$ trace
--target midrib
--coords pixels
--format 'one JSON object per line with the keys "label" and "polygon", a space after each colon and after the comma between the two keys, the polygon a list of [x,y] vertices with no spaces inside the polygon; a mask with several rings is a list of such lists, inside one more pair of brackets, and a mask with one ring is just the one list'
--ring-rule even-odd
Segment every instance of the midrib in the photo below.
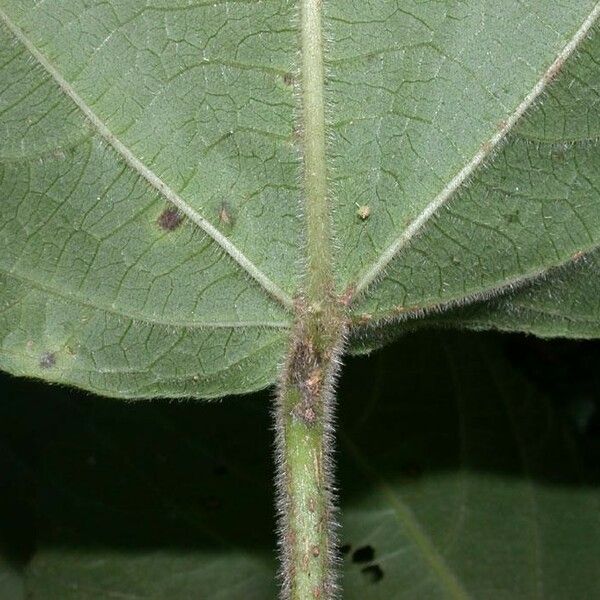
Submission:
{"label": "midrib", "polygon": [[[323,15],[323,0],[299,0],[300,12],[300,61],[301,97],[300,122],[304,168],[304,208],[306,219],[306,264],[304,293],[311,304],[320,305],[330,295],[334,285],[331,236],[332,228],[327,186],[326,138]],[[293,299],[261,270],[223,234],[184,200],[134,154],[122,141],[118,139],[57,69],[1,8],[0,20],[56,82],[65,95],[73,101],[102,138],[112,146],[126,163],[208,235],[254,280],[272,297],[288,309],[294,307]],[[585,20],[530,92],[505,122],[505,127],[497,132],[429,204],[407,229],[401,232],[380,256],[360,274],[356,282],[348,288],[353,296],[363,294],[376,283],[392,261],[422,230],[432,217],[449,201],[468,178],[485,160],[503,140],[529,107],[544,91],[558,67],[576,50],[600,16],[600,2],[598,2]]]}
{"label": "midrib", "polygon": [[304,207],[306,222],[306,277],[304,293],[308,302],[314,306],[319,306],[327,300],[333,290],[333,270],[331,244],[331,220],[327,192],[326,138],[323,43],[323,0],[300,0],[300,34],[301,54],[300,61],[302,146],[304,173]]}

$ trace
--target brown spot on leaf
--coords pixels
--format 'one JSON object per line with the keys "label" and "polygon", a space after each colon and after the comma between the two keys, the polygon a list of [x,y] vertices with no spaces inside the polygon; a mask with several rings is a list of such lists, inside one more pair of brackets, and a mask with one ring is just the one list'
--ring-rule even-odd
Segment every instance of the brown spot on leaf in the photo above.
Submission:
{"label": "brown spot on leaf", "polygon": [[231,226],[234,224],[233,214],[231,208],[227,202],[223,201],[219,207],[218,212],[218,216],[219,220],[222,225]]}
{"label": "brown spot on leaf", "polygon": [[306,383],[306,385],[310,394],[315,395],[319,393],[322,381],[322,371],[320,367],[315,367],[312,371]]}
{"label": "brown spot on leaf", "polygon": [[183,216],[176,208],[172,207],[168,207],[160,214],[157,220],[157,223],[160,228],[166,231],[172,231],[176,229],[180,225],[183,220]]}
{"label": "brown spot on leaf", "polygon": [[508,125],[508,122],[505,120],[501,120],[497,123],[496,127],[498,131],[503,132],[507,129]]}
{"label": "brown spot on leaf", "polygon": [[356,290],[354,285],[350,285],[345,291],[341,297],[340,295],[340,301],[343,306],[349,306],[352,300]]}
{"label": "brown spot on leaf", "polygon": [[294,76],[289,72],[288,72],[284,74],[283,79],[284,84],[288,86],[292,86],[294,83]]}
{"label": "brown spot on leaf", "polygon": [[303,421],[307,424],[312,425],[316,422],[317,416],[315,410],[311,406],[303,407],[303,408],[299,415]]}
{"label": "brown spot on leaf", "polygon": [[359,324],[360,325],[365,325],[372,321],[373,317],[371,314],[367,313],[360,313],[362,314],[358,314],[355,318],[355,323]]}
{"label": "brown spot on leaf", "polygon": [[356,213],[359,218],[363,221],[365,221],[370,217],[371,213],[371,208],[367,205],[361,205],[363,206],[358,206],[357,209]]}

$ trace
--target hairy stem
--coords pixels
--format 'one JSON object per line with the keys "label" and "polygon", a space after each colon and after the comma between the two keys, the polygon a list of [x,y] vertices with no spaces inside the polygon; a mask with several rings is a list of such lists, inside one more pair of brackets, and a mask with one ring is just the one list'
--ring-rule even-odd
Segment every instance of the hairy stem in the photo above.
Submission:
{"label": "hairy stem", "polygon": [[333,391],[337,370],[337,360],[343,344],[345,315],[343,305],[335,295],[331,246],[331,221],[327,193],[326,141],[322,15],[322,0],[300,0],[300,91],[301,109],[299,113],[301,123],[305,197],[303,198],[306,223],[306,271],[300,297],[296,305],[296,325],[280,383],[276,410],[279,508],[280,517],[283,593],[283,600],[331,600],[335,594],[335,545],[333,529],[332,470],[332,432]]}
{"label": "hairy stem", "polygon": [[283,600],[329,600],[334,598],[336,586],[335,559],[334,510],[332,484],[333,411],[334,407],[333,389],[343,337],[342,327],[315,338],[310,316],[299,322],[281,383],[277,406],[278,460],[279,473],[278,486],[280,516],[283,593]]}

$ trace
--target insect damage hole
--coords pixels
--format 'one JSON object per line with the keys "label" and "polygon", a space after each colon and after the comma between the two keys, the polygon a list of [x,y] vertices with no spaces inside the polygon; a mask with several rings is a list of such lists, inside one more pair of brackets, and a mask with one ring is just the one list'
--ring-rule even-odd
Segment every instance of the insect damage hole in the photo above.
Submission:
{"label": "insect damage hole", "polygon": [[361,573],[368,578],[370,583],[377,583],[383,579],[384,575],[383,571],[379,565],[371,565],[361,569]]}
{"label": "insect damage hole", "polygon": [[364,563],[369,562],[373,560],[375,556],[375,552],[374,548],[370,545],[366,545],[359,548],[355,550],[352,556],[352,561],[356,563]]}

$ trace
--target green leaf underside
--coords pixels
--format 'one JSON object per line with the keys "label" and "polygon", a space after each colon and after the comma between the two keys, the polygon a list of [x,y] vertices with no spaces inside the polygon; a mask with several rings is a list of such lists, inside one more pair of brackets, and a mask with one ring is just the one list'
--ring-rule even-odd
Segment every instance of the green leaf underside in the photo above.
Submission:
{"label": "green leaf underside", "polygon": [[[598,247],[600,231],[600,82],[600,35],[594,35],[582,45],[576,61],[568,62],[558,82],[551,87],[540,103],[522,120],[490,162],[437,216],[431,224],[390,266],[383,281],[360,307],[373,318],[394,316],[408,312],[476,299],[480,295],[548,273],[552,265],[567,263]],[[554,308],[569,313],[572,308],[555,301]],[[590,265],[589,276],[597,281],[598,272]],[[547,278],[548,290],[553,286],[556,278]]]}
{"label": "green leaf underside", "polygon": [[[557,209],[556,193],[557,183],[562,182],[565,210],[570,206],[580,214],[579,232],[585,237],[584,232],[597,230],[597,210],[600,194],[600,153],[598,143],[600,136],[600,36],[595,35],[584,43],[576,60],[567,64],[561,77],[549,90],[542,103],[519,124],[495,162],[472,184],[475,188],[481,179],[488,192],[488,215],[498,206],[507,211],[509,202],[507,190],[521,186],[521,194],[510,192],[513,213],[505,212],[513,224],[530,226],[531,220],[527,208],[527,203],[537,203],[549,236],[545,242],[554,245],[554,252],[558,257],[560,245],[571,239],[562,250],[565,255],[578,233]],[[572,254],[560,267],[541,271],[531,282],[515,282],[516,290],[489,301],[477,302],[465,308],[448,310],[438,314],[443,307],[433,302],[426,308],[433,309],[433,314],[425,319],[414,320],[409,309],[403,320],[394,324],[388,321],[402,316],[404,308],[398,304],[397,310],[379,315],[383,320],[377,324],[374,313],[369,316],[370,325],[357,328],[352,349],[357,352],[367,351],[398,335],[419,327],[435,325],[481,329],[495,328],[505,331],[522,331],[545,337],[595,338],[600,336],[600,291],[599,287],[600,255],[593,243]],[[512,176],[506,168],[506,162],[496,171],[499,159],[514,158],[514,147],[524,150],[528,158],[542,155],[542,159],[526,165],[527,177],[536,177],[537,185],[522,186],[526,179],[522,165],[516,160]],[[548,196],[533,196],[546,187]],[[444,270],[439,277],[445,277],[451,270]],[[546,173],[547,183],[540,182]]]}
{"label": "green leaf underside", "polygon": [[[342,560],[344,596],[352,600],[439,599],[585,598],[600,585],[597,481],[587,479],[581,442],[567,431],[567,423],[551,405],[500,356],[501,338],[445,333],[441,335],[416,335],[382,352],[374,362],[352,360],[340,386],[340,473],[343,515],[342,544],[351,547]],[[218,600],[263,600],[274,596],[270,506],[271,450],[268,407],[263,398],[235,400],[220,406],[145,404],[126,406],[91,398],[82,403],[79,397],[25,383],[0,406],[0,431],[14,458],[4,473],[21,472],[19,490],[37,486],[33,507],[22,501],[17,512],[39,514],[37,549],[21,576],[30,600],[94,600],[124,597],[151,599],[203,597]],[[24,448],[9,445],[20,430],[37,432]],[[418,393],[419,404],[399,401]],[[240,435],[225,435],[233,427]]]}
{"label": "green leaf underside", "polygon": [[[273,381],[284,354],[292,315],[289,309],[298,289],[304,253],[300,153],[302,123],[296,123],[296,2],[148,2],[0,1],[0,199],[0,365],[11,372],[74,384],[103,394],[121,396],[216,396],[262,388]],[[596,247],[600,233],[597,155],[598,35],[586,42],[543,104],[537,107],[483,169],[427,220],[428,207],[467,173],[475,157],[512,124],[557,58],[576,45],[591,26],[598,7],[594,1],[510,2],[494,7],[472,2],[437,4],[326,1],[325,6],[329,156],[328,162],[336,248],[335,274],[339,292],[375,281],[352,309],[357,318],[388,319],[400,312],[473,299],[566,262],[575,254]],[[185,216],[170,232],[159,226],[161,212],[174,203]],[[479,326],[503,326],[507,309],[492,302]],[[533,316],[524,316],[513,328],[535,331]],[[357,203],[371,208],[367,220],[357,216]]]}

